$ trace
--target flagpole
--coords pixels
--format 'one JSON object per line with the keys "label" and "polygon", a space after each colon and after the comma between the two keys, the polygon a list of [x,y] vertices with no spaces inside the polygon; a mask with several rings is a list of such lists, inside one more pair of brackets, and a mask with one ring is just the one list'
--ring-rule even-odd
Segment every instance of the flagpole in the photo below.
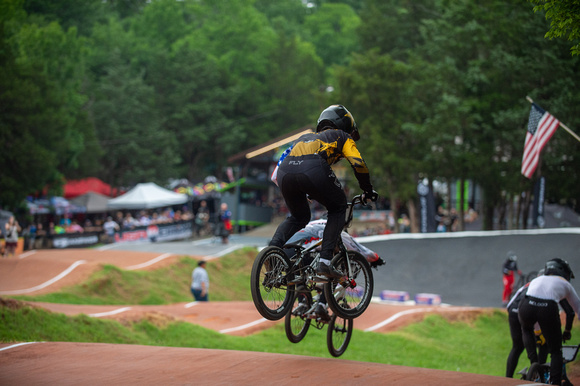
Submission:
{"label": "flagpole", "polygon": [[[580,142],[580,137],[576,134],[564,124],[563,124],[560,120],[559,125],[564,129],[577,140]],[[533,103],[533,100],[528,96],[526,96],[526,99],[531,103]]]}

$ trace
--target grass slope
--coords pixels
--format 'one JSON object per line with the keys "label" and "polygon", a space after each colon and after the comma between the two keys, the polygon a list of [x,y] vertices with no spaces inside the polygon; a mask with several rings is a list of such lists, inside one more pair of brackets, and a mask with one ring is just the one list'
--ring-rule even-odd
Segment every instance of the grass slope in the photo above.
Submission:
{"label": "grass slope", "polygon": [[[197,260],[187,257],[183,257],[178,262],[167,267],[151,271],[126,271],[112,265],[104,265],[102,269],[93,274],[85,283],[65,288],[57,292],[38,296],[15,296],[14,298],[22,300],[71,304],[112,305],[156,305],[192,301],[193,297],[190,292],[191,274],[193,270],[197,265]],[[257,252],[254,248],[243,248],[214,261],[207,262],[207,269],[210,280],[210,301],[248,301],[252,299],[249,286],[251,267]]]}

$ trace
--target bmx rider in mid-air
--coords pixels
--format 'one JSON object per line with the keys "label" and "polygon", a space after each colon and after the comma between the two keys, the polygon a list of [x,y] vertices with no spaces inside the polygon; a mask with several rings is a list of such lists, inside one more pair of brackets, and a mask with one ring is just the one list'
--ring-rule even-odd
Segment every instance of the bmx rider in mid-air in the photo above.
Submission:
{"label": "bmx rider in mid-air", "polygon": [[376,200],[378,196],[370,181],[369,171],[355,144],[360,137],[357,125],[351,113],[342,105],[332,105],[325,109],[319,117],[316,132],[305,134],[296,141],[290,151],[280,163],[275,178],[291,214],[278,227],[269,245],[282,247],[290,237],[307,225],[311,217],[309,198],[317,201],[328,210],[327,224],[324,230],[319,263],[316,269],[317,276],[332,278],[341,277],[339,273],[329,265],[345,222],[347,199],[340,183],[330,166],[344,158],[349,161],[366,199]]}

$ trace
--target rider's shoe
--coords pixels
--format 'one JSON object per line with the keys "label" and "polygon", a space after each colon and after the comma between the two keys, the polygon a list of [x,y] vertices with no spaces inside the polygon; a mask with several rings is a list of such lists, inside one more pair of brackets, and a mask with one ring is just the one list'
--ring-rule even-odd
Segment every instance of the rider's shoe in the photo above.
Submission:
{"label": "rider's shoe", "polygon": [[320,320],[325,321],[329,321],[330,319],[330,317],[325,307],[320,303],[316,306],[315,311],[315,313]]}
{"label": "rider's shoe", "polygon": [[302,316],[308,309],[308,305],[305,303],[299,303],[298,307],[291,313],[296,316]]}
{"label": "rider's shoe", "polygon": [[343,276],[343,274],[336,270],[332,267],[328,265],[321,262],[319,262],[317,267],[316,270],[316,275],[321,276],[329,278],[339,278]]}

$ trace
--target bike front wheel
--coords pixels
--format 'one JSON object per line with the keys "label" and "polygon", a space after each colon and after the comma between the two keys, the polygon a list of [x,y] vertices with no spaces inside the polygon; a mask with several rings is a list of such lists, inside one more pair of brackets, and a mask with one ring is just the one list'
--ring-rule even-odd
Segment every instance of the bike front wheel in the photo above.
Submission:
{"label": "bike front wheel", "polygon": [[290,263],[288,258],[283,250],[277,247],[270,246],[263,249],[257,256],[254,262],[251,273],[251,293],[254,304],[259,313],[265,318],[269,320],[278,320],[285,316],[290,308],[290,304],[293,299],[290,293],[294,290],[294,285],[290,286],[286,284],[286,275],[290,267]]}
{"label": "bike front wheel", "polygon": [[[292,311],[287,313],[285,317],[285,329],[286,335],[290,342],[297,343],[301,341],[306,335],[312,321],[304,315],[312,306],[312,296],[310,292],[299,293],[297,292],[294,297]],[[299,309],[299,301],[300,297],[305,308]]]}
{"label": "bike front wheel", "polygon": [[370,266],[363,255],[354,251],[348,251],[348,260],[343,253],[336,255],[331,262],[331,266],[344,274],[343,278],[330,280],[324,285],[324,289],[327,302],[332,311],[340,317],[348,319],[353,319],[361,315],[367,308],[371,301],[374,287],[374,281],[372,272]]}
{"label": "bike front wheel", "polygon": [[327,334],[327,346],[329,351],[332,356],[337,357],[341,356],[346,351],[352,335],[353,329],[353,319],[345,319],[334,314],[329,322]]}

